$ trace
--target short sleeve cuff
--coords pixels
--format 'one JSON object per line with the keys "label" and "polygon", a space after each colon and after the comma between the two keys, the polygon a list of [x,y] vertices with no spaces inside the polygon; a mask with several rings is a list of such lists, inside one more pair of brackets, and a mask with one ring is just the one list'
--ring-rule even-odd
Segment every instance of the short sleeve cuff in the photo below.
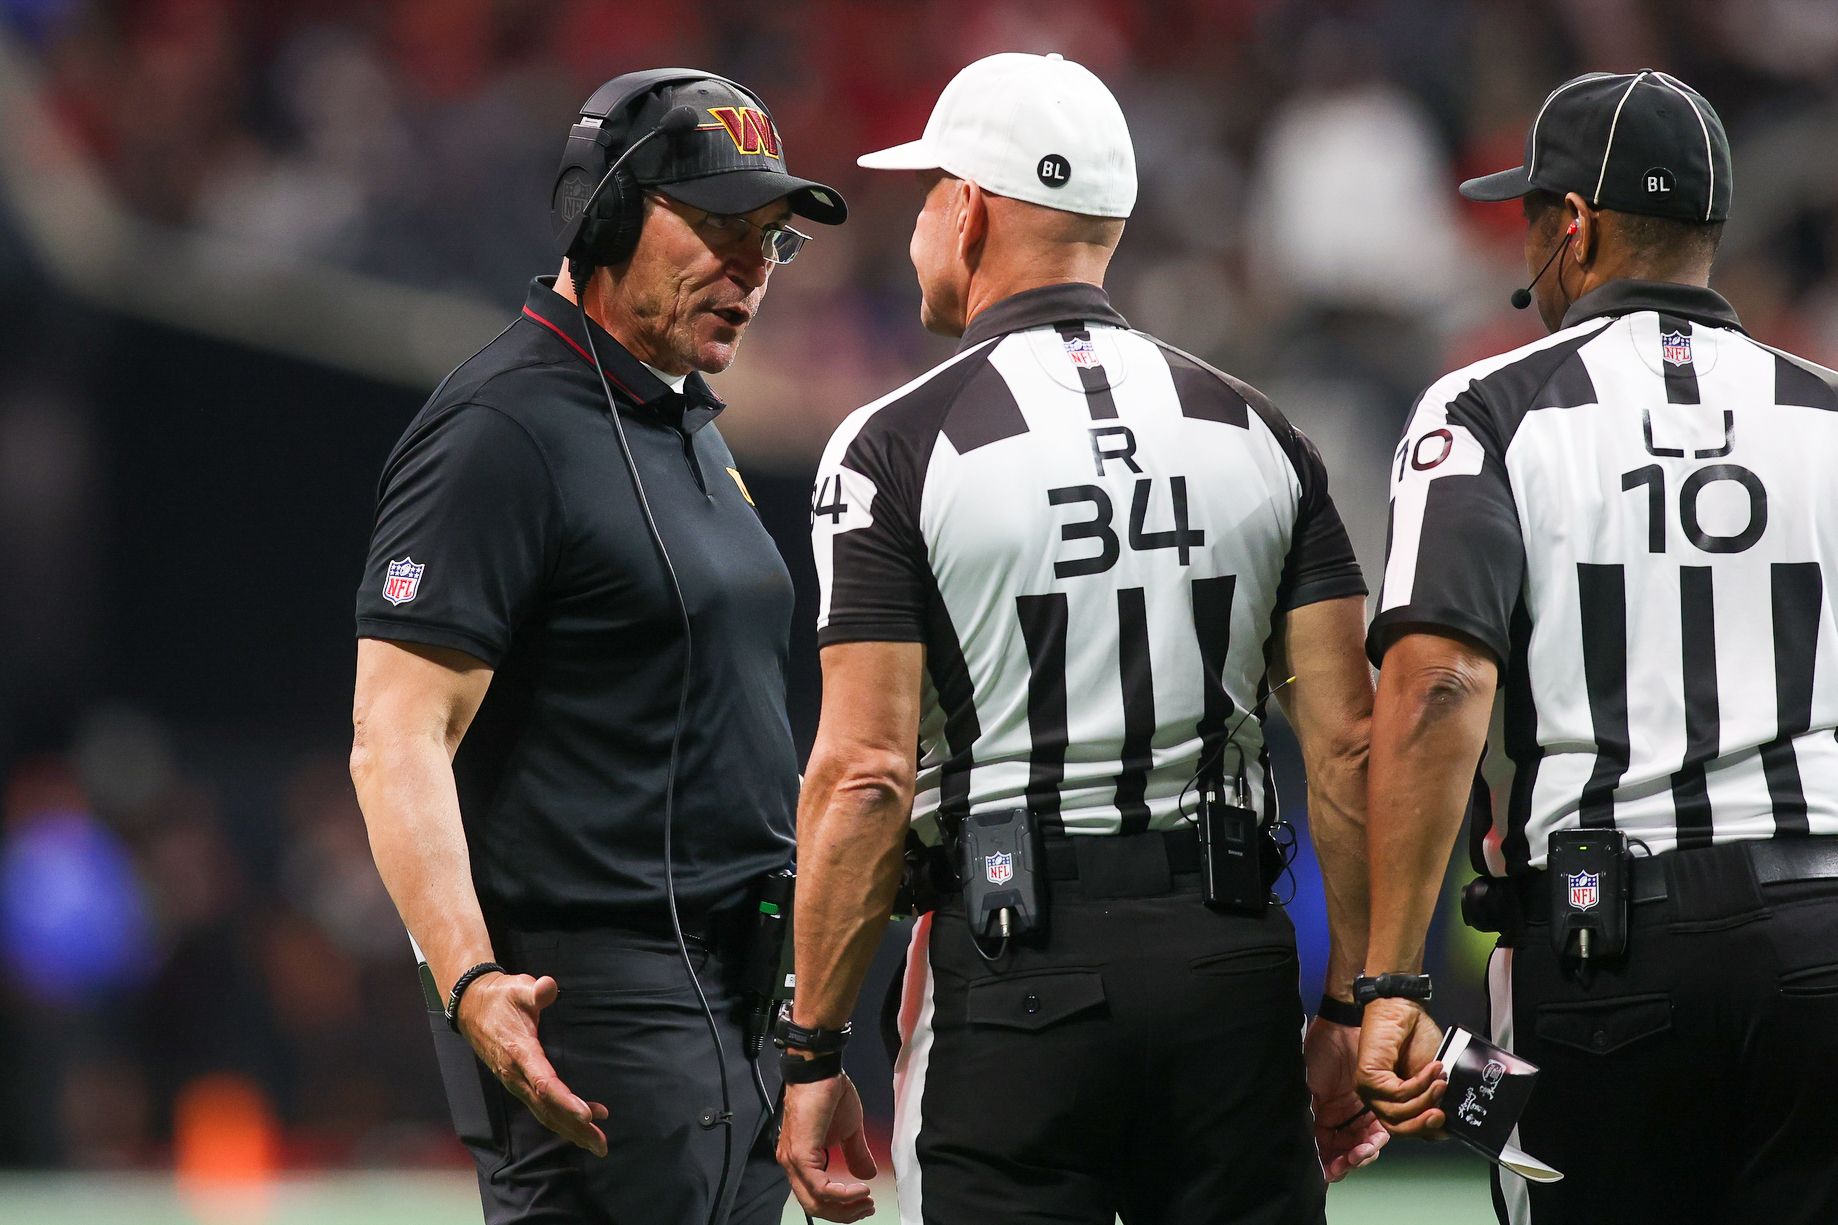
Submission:
{"label": "short sleeve cuff", "polygon": [[1345,568],[1314,577],[1279,594],[1278,604],[1281,611],[1289,611],[1315,603],[1337,598],[1354,597],[1364,598],[1370,593],[1356,562]]}
{"label": "short sleeve cuff", "polygon": [[1415,625],[1451,630],[1476,641],[1492,653],[1503,668],[1510,655],[1509,637],[1502,627],[1492,625],[1462,609],[1424,604],[1408,604],[1380,612],[1370,624],[1367,639],[1367,655],[1373,666],[1382,666],[1383,656],[1398,627]]}
{"label": "short sleeve cuff", "polygon": [[495,669],[501,661],[505,649],[503,644],[493,643],[482,635],[457,627],[435,625],[421,622],[389,620],[373,617],[359,617],[357,621],[357,636],[395,642],[404,642],[459,650]]}
{"label": "short sleeve cuff", "polygon": [[818,630],[817,640],[820,647],[842,643],[861,642],[925,642],[927,636],[923,627],[908,621],[881,619],[871,620],[850,618],[846,620],[832,620]]}

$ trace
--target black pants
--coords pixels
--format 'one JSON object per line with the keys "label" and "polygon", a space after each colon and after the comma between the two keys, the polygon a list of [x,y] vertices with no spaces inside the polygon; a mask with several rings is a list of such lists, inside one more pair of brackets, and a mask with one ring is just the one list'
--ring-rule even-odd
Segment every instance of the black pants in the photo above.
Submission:
{"label": "black pants", "polygon": [[[606,1104],[608,1155],[602,1160],[549,1132],[489,1072],[437,1014],[430,1019],[457,1131],[475,1158],[486,1225],[700,1225],[708,1220],[722,1164],[728,1129],[701,1127],[698,1115],[719,1109],[721,1098],[714,1048],[674,940],[665,935],[597,931],[496,934],[493,941],[501,963],[514,972],[554,976],[560,988],[558,1000],[540,1016],[539,1038],[559,1075],[577,1096]],[[691,942],[692,959],[721,1029],[733,1112],[731,1163],[721,1211],[714,1219],[732,1225],[777,1225],[790,1192],[773,1155],[774,1138],[742,1046],[743,1002],[734,982],[743,959],[736,939]]]}
{"label": "black pants", "polygon": [[1618,1225],[1650,1221],[1678,1225],[1827,1225],[1838,1220],[1838,881],[1759,886],[1738,848],[1718,847],[1662,855],[1668,897],[1634,906],[1627,956],[1601,966],[1586,985],[1558,964],[1545,923],[1533,925],[1494,952],[1488,975],[1495,1040],[1538,1063],[1542,1071],[1517,1136],[1522,1148],[1565,1173],[1563,1182],[1539,1185],[1496,1171],[1494,1196],[1499,1219],[1511,1225]]}
{"label": "black pants", "polygon": [[1119,1214],[1130,1225],[1317,1225],[1324,1220],[1324,1179],[1314,1151],[1300,1046],[1302,1019],[1293,928],[1283,910],[1272,908],[1259,918],[1214,913],[1199,901],[1197,876],[1170,876],[1165,859],[1135,855],[1155,838],[1077,838],[1082,880],[1052,882],[1049,930],[1043,940],[1026,939],[992,967],[973,948],[963,910],[953,903],[920,919],[914,932],[902,1005],[893,1149],[901,1217],[905,1225],[1111,1225]]}

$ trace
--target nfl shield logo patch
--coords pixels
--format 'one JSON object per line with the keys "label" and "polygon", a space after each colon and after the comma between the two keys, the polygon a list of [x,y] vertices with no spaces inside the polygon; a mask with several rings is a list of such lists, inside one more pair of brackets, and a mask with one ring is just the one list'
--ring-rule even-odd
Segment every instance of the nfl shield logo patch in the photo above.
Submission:
{"label": "nfl shield logo patch", "polygon": [[989,883],[999,885],[1006,883],[1013,878],[1012,853],[992,852],[985,859],[985,875]]}
{"label": "nfl shield logo patch", "polygon": [[388,602],[398,606],[414,599],[418,593],[419,585],[426,567],[413,561],[411,556],[403,559],[389,561],[383,595]]}
{"label": "nfl shield logo patch", "polygon": [[1591,909],[1599,903],[1599,875],[1585,872],[1566,875],[1569,891],[1569,903],[1572,909],[1580,911]]}
{"label": "nfl shield logo patch", "polygon": [[1064,339],[1065,350],[1075,366],[1083,368],[1098,368],[1100,363],[1094,344],[1090,339],[1082,337],[1069,337]]}
{"label": "nfl shield logo patch", "polygon": [[1691,336],[1681,332],[1664,332],[1661,337],[1664,362],[1677,366],[1682,366],[1692,363]]}

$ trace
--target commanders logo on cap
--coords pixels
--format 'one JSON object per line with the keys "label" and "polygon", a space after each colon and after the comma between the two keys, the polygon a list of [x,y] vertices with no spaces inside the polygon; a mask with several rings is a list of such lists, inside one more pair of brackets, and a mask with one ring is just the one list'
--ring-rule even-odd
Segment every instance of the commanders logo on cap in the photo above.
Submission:
{"label": "commanders logo on cap", "polygon": [[782,149],[779,135],[770,118],[760,110],[750,107],[718,106],[707,110],[716,122],[700,124],[698,130],[721,130],[726,132],[739,153],[750,156],[763,155],[782,162]]}

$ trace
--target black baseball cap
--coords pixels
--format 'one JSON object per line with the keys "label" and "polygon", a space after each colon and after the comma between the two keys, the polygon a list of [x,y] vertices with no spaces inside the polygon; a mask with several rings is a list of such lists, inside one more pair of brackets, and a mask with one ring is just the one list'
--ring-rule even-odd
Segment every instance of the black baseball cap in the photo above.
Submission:
{"label": "black baseball cap", "polygon": [[724,214],[746,213],[785,197],[794,213],[822,224],[839,225],[847,218],[847,205],[835,188],[787,173],[782,140],[771,118],[759,100],[723,79],[712,78],[668,84],[653,92],[638,109],[629,131],[635,135],[649,130],[675,108],[686,105],[695,111],[698,125],[684,133],[651,141],[633,155],[632,162],[637,181],[696,208]]}
{"label": "black baseball cap", "polygon": [[1460,194],[1474,201],[1505,201],[1542,189],[1561,195],[1575,190],[1597,207],[1625,212],[1700,221],[1721,221],[1728,217],[1733,181],[1728,140],[1719,116],[1704,97],[1671,75],[1651,69],[1633,73],[1590,73],[1565,82],[1547,95],[1525,140],[1525,165],[1461,183]]}

